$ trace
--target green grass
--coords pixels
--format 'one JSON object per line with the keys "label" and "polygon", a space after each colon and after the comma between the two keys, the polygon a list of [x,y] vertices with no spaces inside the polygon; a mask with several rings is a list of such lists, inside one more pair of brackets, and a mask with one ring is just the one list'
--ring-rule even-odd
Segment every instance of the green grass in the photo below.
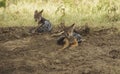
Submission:
{"label": "green grass", "polygon": [[5,2],[8,4],[6,8],[7,9],[5,9],[1,7],[0,10],[0,26],[4,27],[9,26],[34,26],[38,24],[36,23],[35,22],[33,16],[35,10],[37,9],[39,10],[44,9],[43,16],[48,19],[52,22],[52,24],[56,26],[58,24],[62,21],[65,21],[67,25],[72,25],[70,24],[75,23],[79,26],[86,24],[84,23],[89,23],[89,25],[94,27],[99,26],[119,26],[120,22],[120,0],[85,0],[14,0],[10,0],[9,2]]}

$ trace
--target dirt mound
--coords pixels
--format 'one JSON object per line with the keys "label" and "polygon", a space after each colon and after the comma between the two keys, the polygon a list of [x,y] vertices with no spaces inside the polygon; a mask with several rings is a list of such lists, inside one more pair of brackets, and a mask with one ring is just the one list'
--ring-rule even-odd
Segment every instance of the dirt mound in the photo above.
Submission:
{"label": "dirt mound", "polygon": [[0,28],[0,74],[119,74],[120,72],[120,33],[116,28],[98,29],[90,29],[86,31],[85,29],[81,30],[78,30],[78,32],[80,32],[85,40],[85,41],[81,43],[78,47],[71,49],[66,49],[60,52],[58,52],[58,49],[62,47],[56,44],[57,37],[51,37],[51,34],[48,33],[44,34],[36,34],[34,35],[29,33],[30,28],[22,27],[24,28],[13,27],[15,28]]}

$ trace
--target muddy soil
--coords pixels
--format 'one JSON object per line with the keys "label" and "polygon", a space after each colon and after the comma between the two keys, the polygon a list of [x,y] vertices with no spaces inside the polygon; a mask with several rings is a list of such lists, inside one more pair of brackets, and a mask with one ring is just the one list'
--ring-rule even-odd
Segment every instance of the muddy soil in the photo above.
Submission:
{"label": "muddy soil", "polygon": [[56,42],[56,41],[58,37],[51,37],[51,33],[39,34],[31,34],[28,32],[30,28],[21,28],[13,27],[11,28],[0,28],[0,74],[120,74],[120,33],[116,28],[100,29],[95,29],[90,30],[90,32],[83,31],[79,31],[81,34],[83,39],[85,39],[85,41],[80,44],[79,45],[78,47],[70,49],[69,48],[59,52],[58,51],[62,46],[57,45]]}

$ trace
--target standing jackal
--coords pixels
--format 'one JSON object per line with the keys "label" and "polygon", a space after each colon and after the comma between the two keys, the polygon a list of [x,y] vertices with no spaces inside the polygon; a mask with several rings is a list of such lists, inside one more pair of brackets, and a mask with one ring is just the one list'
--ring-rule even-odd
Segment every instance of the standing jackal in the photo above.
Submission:
{"label": "standing jackal", "polygon": [[[78,43],[81,42],[81,36],[78,34],[74,32],[75,24],[72,24],[71,26],[64,28],[63,26],[61,27],[65,29],[63,29],[64,33],[63,31],[63,36],[59,38],[57,42],[59,45],[63,45],[64,46],[60,49],[65,49],[69,47],[74,47],[78,46]],[[61,23],[61,25],[62,25],[62,24]]]}
{"label": "standing jackal", "polygon": [[38,26],[36,27],[35,32],[41,33],[42,32],[50,32],[52,30],[52,26],[49,20],[45,19],[42,15],[43,11],[43,8],[41,11],[35,10],[34,14],[34,18],[37,23],[38,23]]}

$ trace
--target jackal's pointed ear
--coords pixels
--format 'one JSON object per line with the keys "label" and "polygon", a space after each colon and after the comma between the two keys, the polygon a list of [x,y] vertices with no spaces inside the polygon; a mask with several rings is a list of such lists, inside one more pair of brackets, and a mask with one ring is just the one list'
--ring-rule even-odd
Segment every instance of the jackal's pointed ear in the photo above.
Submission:
{"label": "jackal's pointed ear", "polygon": [[74,22],[71,26],[72,30],[73,29],[75,28],[75,24]]}
{"label": "jackal's pointed ear", "polygon": [[40,13],[41,15],[44,10],[43,9],[39,12],[39,15]]}
{"label": "jackal's pointed ear", "polygon": [[38,12],[38,10],[35,10],[34,13],[37,14]]}

